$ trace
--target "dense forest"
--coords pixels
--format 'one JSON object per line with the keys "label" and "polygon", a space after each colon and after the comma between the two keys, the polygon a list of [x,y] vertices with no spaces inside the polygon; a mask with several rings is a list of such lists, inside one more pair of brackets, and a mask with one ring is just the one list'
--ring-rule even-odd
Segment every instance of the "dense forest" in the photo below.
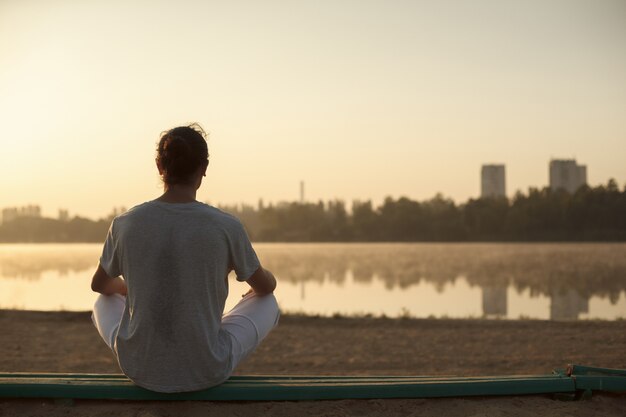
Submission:
{"label": "dense forest", "polygon": [[[527,194],[519,192],[510,200],[505,198],[491,198],[471,199],[460,206],[440,195],[425,201],[416,201],[403,197],[395,199],[389,197],[377,208],[370,201],[354,201],[349,211],[343,201],[308,203],[288,202],[266,205],[259,203],[257,207],[246,205],[219,207],[241,218],[253,241],[290,242],[341,242],[360,241],[364,242],[411,241],[626,241],[626,186],[621,192],[615,180],[610,180],[607,185],[594,187],[583,186],[573,194],[560,190],[530,188]],[[31,218],[23,217],[0,225],[0,242],[103,242],[112,217],[95,221],[79,217],[64,221],[47,218]]]}

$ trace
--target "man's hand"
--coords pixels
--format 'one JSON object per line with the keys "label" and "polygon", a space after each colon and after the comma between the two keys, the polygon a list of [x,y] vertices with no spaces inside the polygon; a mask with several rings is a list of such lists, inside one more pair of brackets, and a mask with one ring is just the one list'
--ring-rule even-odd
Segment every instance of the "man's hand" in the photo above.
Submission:
{"label": "man's hand", "polygon": [[91,286],[92,291],[100,293],[104,295],[120,294],[126,296],[127,294],[127,286],[124,280],[120,276],[113,278],[108,276],[108,275],[100,264],[99,265],[92,279]]}

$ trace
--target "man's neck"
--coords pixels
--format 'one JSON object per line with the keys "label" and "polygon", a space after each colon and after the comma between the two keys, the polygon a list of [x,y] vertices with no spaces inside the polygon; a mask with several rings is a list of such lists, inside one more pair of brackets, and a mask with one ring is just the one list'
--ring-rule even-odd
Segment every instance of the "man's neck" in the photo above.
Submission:
{"label": "man's neck", "polygon": [[184,203],[196,201],[196,188],[192,186],[180,185],[174,185],[170,186],[166,186],[163,195],[156,200],[172,203]]}

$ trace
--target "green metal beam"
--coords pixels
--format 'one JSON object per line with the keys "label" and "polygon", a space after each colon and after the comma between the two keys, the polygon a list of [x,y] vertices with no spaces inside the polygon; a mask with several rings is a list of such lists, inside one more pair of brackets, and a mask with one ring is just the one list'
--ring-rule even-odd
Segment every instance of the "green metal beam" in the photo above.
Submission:
{"label": "green metal beam", "polygon": [[424,398],[466,396],[510,395],[576,392],[572,378],[551,375],[537,376],[455,378],[411,377],[275,377],[242,377],[233,378],[218,386],[197,392],[170,394],[158,393],[140,388],[123,376],[104,375],[91,375],[80,378],[61,376],[50,377],[18,375],[0,377],[0,397],[11,398],[59,398],[92,399],[157,400],[210,400],[215,401],[312,400],[360,398]]}
{"label": "green metal beam", "polygon": [[0,373],[0,397],[9,398],[121,399],[130,400],[208,400],[217,401],[312,400],[362,398],[424,398],[470,396],[515,395],[558,393],[568,394],[597,391],[626,392],[626,370],[588,367],[580,365],[570,365],[566,372],[559,371],[551,375],[486,376],[470,377],[440,376],[346,376],[274,375],[234,376],[221,385],[200,391],[174,394],[164,394],[143,389],[121,374],[31,373]]}
{"label": "green metal beam", "polygon": [[594,375],[617,376],[621,376],[626,377],[626,370],[620,369],[593,367],[572,364],[567,367],[567,375]]}
{"label": "green metal beam", "polygon": [[574,375],[573,378],[577,389],[581,390],[604,391],[609,392],[626,392],[626,377],[620,376],[606,376],[584,375]]}

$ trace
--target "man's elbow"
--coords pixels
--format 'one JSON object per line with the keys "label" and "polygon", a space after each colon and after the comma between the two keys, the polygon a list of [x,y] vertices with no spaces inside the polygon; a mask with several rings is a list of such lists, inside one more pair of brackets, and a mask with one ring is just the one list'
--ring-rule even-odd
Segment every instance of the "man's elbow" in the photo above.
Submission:
{"label": "man's elbow", "polygon": [[91,284],[91,290],[94,292],[98,293],[102,293],[105,289],[106,285],[106,281],[104,280],[102,276],[96,273],[92,279]]}
{"label": "man's elbow", "polygon": [[102,289],[101,290],[101,286],[96,280],[92,280],[91,285],[91,289],[92,291],[97,293],[101,293]]}
{"label": "man's elbow", "polygon": [[266,274],[268,275],[266,290],[267,290],[266,294],[270,294],[274,292],[276,288],[277,284],[277,282],[272,272],[266,270]]}
{"label": "man's elbow", "polygon": [[276,287],[276,280],[272,273],[260,266],[255,273],[251,276],[248,282],[254,292],[258,295],[265,295],[273,293]]}
{"label": "man's elbow", "polygon": [[260,287],[262,288],[256,288],[255,291],[257,294],[262,296],[271,294],[275,291],[276,287],[276,281],[272,274],[268,274],[270,275],[265,283]]}
{"label": "man's elbow", "polygon": [[271,294],[275,291],[276,287],[276,281],[275,279],[270,283],[269,283],[265,289],[263,296],[264,295]]}

